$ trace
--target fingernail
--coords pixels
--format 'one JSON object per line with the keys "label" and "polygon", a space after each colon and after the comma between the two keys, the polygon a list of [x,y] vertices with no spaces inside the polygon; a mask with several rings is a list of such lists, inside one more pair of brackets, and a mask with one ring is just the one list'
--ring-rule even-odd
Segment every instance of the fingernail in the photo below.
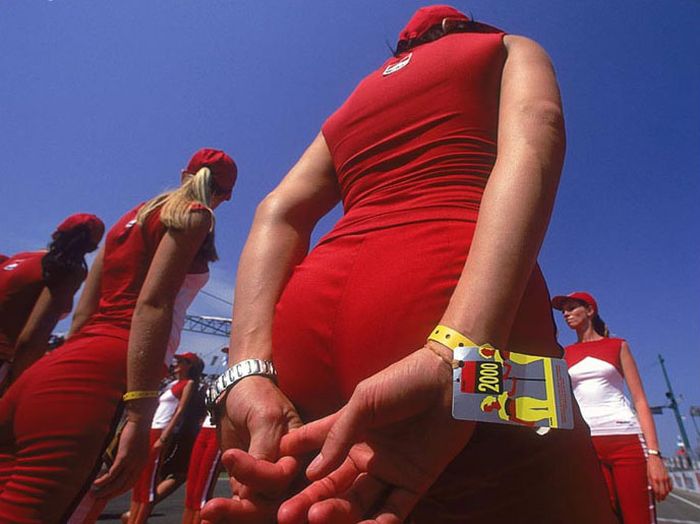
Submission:
{"label": "fingernail", "polygon": [[322,453],[319,453],[309,465],[307,468],[307,473],[311,473],[316,470],[320,466],[322,461],[323,461],[323,457]]}

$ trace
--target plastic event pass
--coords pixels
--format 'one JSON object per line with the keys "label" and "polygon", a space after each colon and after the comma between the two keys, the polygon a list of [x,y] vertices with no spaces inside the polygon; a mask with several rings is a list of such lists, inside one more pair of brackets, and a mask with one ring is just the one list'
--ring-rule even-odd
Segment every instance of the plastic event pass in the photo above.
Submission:
{"label": "plastic event pass", "polygon": [[564,360],[496,350],[487,346],[477,347],[459,347],[454,349],[454,358],[457,364],[453,372],[453,401],[452,414],[455,419],[530,426],[535,428],[573,429],[572,396],[567,366]]}

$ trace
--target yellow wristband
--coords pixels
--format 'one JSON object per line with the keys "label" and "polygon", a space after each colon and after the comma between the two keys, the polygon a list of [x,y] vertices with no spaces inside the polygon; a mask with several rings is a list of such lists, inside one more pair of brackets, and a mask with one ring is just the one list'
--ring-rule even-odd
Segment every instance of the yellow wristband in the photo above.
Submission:
{"label": "yellow wristband", "polygon": [[468,338],[452,328],[442,325],[438,325],[428,337],[428,340],[437,342],[453,350],[454,350],[460,347],[479,347],[479,345],[475,343]]}
{"label": "yellow wristband", "polygon": [[155,390],[149,391],[130,391],[124,394],[122,398],[125,402],[127,401],[148,398],[157,398],[159,395],[159,391]]}

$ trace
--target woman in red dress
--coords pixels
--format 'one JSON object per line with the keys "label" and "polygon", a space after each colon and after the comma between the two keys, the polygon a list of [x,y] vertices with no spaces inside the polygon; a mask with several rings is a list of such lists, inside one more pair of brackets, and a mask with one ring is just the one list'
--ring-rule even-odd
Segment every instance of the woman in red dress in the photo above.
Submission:
{"label": "woman in red dress", "polygon": [[[441,323],[482,344],[533,355],[560,357],[546,286],[536,260],[551,212],[564,154],[564,128],[558,87],[549,58],[538,44],[473,21],[447,5],[420,9],[400,35],[397,54],[367,76],[322,127],[321,132],[276,189],[260,204],[239,264],[228,364],[248,374],[217,398],[225,413],[221,420],[223,447],[245,449],[228,451],[223,460],[239,483],[238,498],[211,500],[202,512],[203,519],[218,522],[255,515],[287,521],[343,522],[373,518],[419,522],[614,523],[585,424],[577,414],[576,429],[539,435],[530,428],[458,421],[451,418],[452,351],[425,338]],[[304,450],[325,444],[322,453],[307,472],[311,480],[320,480],[279,508],[275,504],[293,494],[283,483]],[[342,199],[345,215],[309,254],[310,233],[319,219]],[[335,412],[329,419],[292,429]]]}
{"label": "woman in red dress", "polygon": [[84,281],[87,274],[85,255],[96,250],[104,232],[104,224],[97,216],[89,214],[74,214],[64,220],[56,229],[47,250],[19,253],[0,261],[0,393],[27,368],[44,354],[48,347],[48,340],[58,321],[72,311],[74,295]]}
{"label": "woman in red dress", "polygon": [[[0,522],[55,523],[69,519],[92,484],[91,494],[103,500],[131,488],[147,457],[151,418],[157,406],[158,386],[175,351],[186,308],[206,280],[206,262],[217,259],[213,241],[214,208],[230,198],[237,172],[234,161],[222,151],[204,148],[195,154],[181,176],[181,187],[155,197],[127,212],[110,230],[88,276],[66,343],[23,374],[0,400]],[[124,409],[126,420],[115,459],[109,471],[92,483],[100,468],[102,454]]]}

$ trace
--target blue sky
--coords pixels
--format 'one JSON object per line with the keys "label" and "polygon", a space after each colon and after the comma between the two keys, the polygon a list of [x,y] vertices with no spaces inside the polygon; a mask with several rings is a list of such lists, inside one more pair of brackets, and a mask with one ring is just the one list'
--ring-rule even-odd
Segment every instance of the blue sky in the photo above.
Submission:
{"label": "blue sky", "polygon": [[[257,202],[279,181],[328,117],[363,76],[386,59],[400,29],[420,3],[406,0],[203,1],[187,0],[0,0],[0,171],[2,178],[0,201],[4,213],[0,252],[10,253],[42,247],[57,223],[71,212],[94,212],[110,225],[129,207],[176,183],[191,152],[202,146],[220,147],[234,155],[241,173],[233,200],[216,214],[221,261],[214,266],[208,292],[231,299],[237,261]],[[652,404],[663,404],[665,387],[656,355],[662,352],[685,415],[690,405],[700,405],[700,319],[698,301],[700,294],[700,65],[699,0],[563,2],[559,0],[477,1],[452,3],[480,20],[539,41],[549,51],[558,73],[567,119],[568,153],[555,212],[540,260],[553,295],[585,288],[596,296],[612,332],[630,340]],[[200,296],[189,312],[203,315],[230,316],[230,306],[211,297]],[[672,452],[678,432],[671,413],[656,417],[664,451]],[[215,354],[225,339],[189,334],[183,342],[203,354]],[[558,318],[562,344],[573,342],[573,335]],[[339,217],[337,210],[320,224],[316,238]],[[691,419],[686,426],[695,443]]]}

